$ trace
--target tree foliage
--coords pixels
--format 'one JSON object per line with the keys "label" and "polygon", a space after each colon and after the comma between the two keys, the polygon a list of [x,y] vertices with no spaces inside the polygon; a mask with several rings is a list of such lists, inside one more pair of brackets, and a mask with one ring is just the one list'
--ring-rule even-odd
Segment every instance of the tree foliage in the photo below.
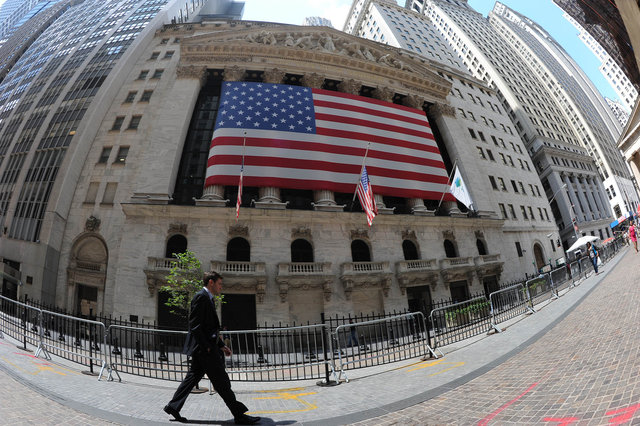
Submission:
{"label": "tree foliage", "polygon": [[[194,295],[204,287],[202,266],[200,261],[193,252],[187,250],[183,253],[174,253],[175,261],[171,262],[173,263],[166,281],[167,285],[161,287],[161,291],[169,293],[169,296],[166,305],[171,308],[171,312],[178,314],[183,314],[189,311],[189,304]],[[222,303],[223,295],[214,295],[216,303]]]}

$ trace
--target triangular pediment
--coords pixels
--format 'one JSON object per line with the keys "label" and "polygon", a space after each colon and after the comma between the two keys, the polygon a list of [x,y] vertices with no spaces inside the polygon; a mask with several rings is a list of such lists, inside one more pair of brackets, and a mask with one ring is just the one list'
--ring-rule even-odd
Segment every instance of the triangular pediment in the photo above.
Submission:
{"label": "triangular pediment", "polygon": [[367,84],[388,82],[390,86],[403,86],[413,93],[420,92],[424,97],[436,100],[444,99],[448,94],[451,86],[450,82],[440,76],[429,65],[429,61],[397,48],[364,39],[327,27],[296,26],[261,23],[207,23],[198,27],[194,26],[193,35],[183,37],[181,41],[181,64],[186,65],[214,66],[218,61],[228,64],[235,59],[237,64],[249,69],[277,67],[288,72],[319,73],[329,78],[340,79],[357,78]]}

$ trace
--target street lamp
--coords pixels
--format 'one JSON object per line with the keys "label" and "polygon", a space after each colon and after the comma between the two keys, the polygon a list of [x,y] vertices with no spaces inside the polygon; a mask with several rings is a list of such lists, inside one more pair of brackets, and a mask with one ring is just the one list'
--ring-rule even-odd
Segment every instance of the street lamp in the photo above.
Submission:
{"label": "street lamp", "polygon": [[555,198],[558,192],[565,188],[567,188],[567,184],[565,183],[557,190],[556,190],[552,196],[553,197],[549,200],[549,204],[551,204]]}

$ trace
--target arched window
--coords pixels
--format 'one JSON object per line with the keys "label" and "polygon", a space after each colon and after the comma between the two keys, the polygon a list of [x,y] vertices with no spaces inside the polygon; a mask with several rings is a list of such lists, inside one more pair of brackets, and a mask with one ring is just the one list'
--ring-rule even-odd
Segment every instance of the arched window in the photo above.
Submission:
{"label": "arched window", "polygon": [[186,252],[187,248],[187,239],[183,235],[178,234],[171,236],[168,240],[166,244],[165,258],[170,258],[175,257],[174,254],[177,253],[182,253]]}
{"label": "arched window", "polygon": [[291,262],[314,262],[313,249],[312,245],[308,241],[304,239],[297,239],[291,243]]}
{"label": "arched window", "polygon": [[412,241],[408,240],[404,240],[402,244],[403,252],[405,260],[418,260],[419,258],[418,251],[416,246]]}
{"label": "arched window", "polygon": [[453,242],[445,238],[444,243],[444,247],[445,253],[447,258],[453,258],[458,257],[457,251],[455,246]]}
{"label": "arched window", "polygon": [[365,241],[361,240],[353,240],[351,244],[352,260],[354,262],[371,262],[371,257],[369,247]]}
{"label": "arched window", "polygon": [[485,255],[487,254],[487,250],[486,249],[485,244],[481,239],[477,239],[476,241],[476,245],[478,250],[479,255]]}
{"label": "arched window", "polygon": [[250,261],[250,247],[249,242],[245,239],[241,237],[236,237],[227,242],[227,252],[226,261]]}

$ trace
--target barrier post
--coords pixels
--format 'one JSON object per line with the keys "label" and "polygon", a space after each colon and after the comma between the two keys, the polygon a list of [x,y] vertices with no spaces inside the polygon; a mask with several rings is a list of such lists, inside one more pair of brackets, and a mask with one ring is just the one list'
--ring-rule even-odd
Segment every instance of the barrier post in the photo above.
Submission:
{"label": "barrier post", "polygon": [[550,301],[551,300],[555,300],[559,298],[559,295],[555,286],[553,279],[552,271],[551,271],[547,274],[549,274],[549,278],[551,289]]}
{"label": "barrier post", "polygon": [[[326,333],[327,333],[329,328],[323,327],[321,332],[322,334],[323,356],[324,363],[325,367],[325,379],[315,383],[319,386],[335,386],[339,384],[339,381],[330,379],[330,374],[328,361],[328,357]],[[324,326],[326,324],[325,319],[325,315],[323,311],[321,314],[321,322]],[[335,369],[334,374],[335,376]]]}

